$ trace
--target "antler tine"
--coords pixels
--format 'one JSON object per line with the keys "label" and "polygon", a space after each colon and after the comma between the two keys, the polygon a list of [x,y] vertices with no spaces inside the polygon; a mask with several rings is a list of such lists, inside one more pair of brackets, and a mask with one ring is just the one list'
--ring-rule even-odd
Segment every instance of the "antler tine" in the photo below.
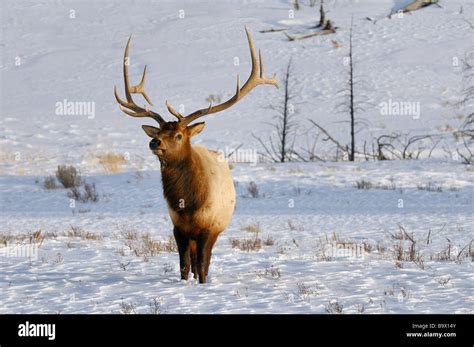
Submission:
{"label": "antler tine", "polygon": [[145,64],[145,67],[143,73],[142,78],[139,84],[135,86],[131,86],[130,88],[130,92],[132,93],[141,94],[150,105],[153,106],[153,104],[150,99],[145,90],[144,89],[144,82],[145,84],[147,66]]}
{"label": "antler tine", "polygon": [[241,76],[237,75],[237,79],[236,92],[234,96],[234,97],[238,99],[240,95],[240,77]]}
{"label": "antler tine", "polygon": [[259,85],[266,84],[278,86],[278,82],[275,77],[271,78],[266,78],[264,75],[264,69],[261,52],[259,51],[258,59],[256,52],[255,45],[249,30],[245,27],[251,57],[252,67],[250,75],[248,79],[240,89],[240,79],[237,75],[237,84],[236,93],[228,100],[220,104],[214,106],[210,105],[207,109],[200,109],[186,116],[182,120],[186,125],[197,119],[203,116],[222,111],[234,105],[254,88]]}
{"label": "antler tine", "polygon": [[117,87],[115,87],[114,90],[114,94],[116,99],[119,104],[119,108],[125,113],[128,115],[135,117],[149,117],[155,119],[161,125],[163,121],[164,122],[163,118],[156,113],[150,111],[145,109],[142,109],[144,110],[139,112],[131,111],[127,110],[127,108],[131,110],[133,109],[135,105],[133,103],[129,103],[125,101],[120,98],[117,92]]}
{"label": "antler tine", "polygon": [[126,108],[120,105],[119,104],[119,108],[120,108],[122,112],[126,113],[128,115],[135,117],[153,117],[149,115],[147,111],[138,113],[136,112],[127,110]]}
{"label": "antler tine", "polygon": [[256,55],[256,51],[254,42],[249,31],[247,27],[245,27],[246,34],[248,41],[251,57],[252,68],[250,76],[247,82],[251,81],[252,77],[256,77],[257,76],[258,62]]}
{"label": "antler tine", "polygon": [[125,89],[125,93],[127,101],[122,100],[117,93],[117,88],[115,87],[114,91],[115,97],[121,110],[128,115],[134,117],[149,117],[157,121],[161,125],[167,122],[157,113],[137,105],[132,98],[132,94],[141,94],[150,105],[153,105],[144,88],[146,77],[146,71],[147,67],[145,66],[140,83],[134,86],[130,85],[128,73],[129,57],[129,51],[132,35],[130,35],[125,49],[124,58],[123,69]]}
{"label": "antler tine", "polygon": [[184,116],[174,109],[170,103],[166,100],[165,103],[169,112],[173,115],[180,121],[184,119]]}
{"label": "antler tine", "polygon": [[[262,57],[261,50],[259,50],[259,62],[260,76],[260,80],[265,81],[265,84],[271,84],[278,88],[278,83],[276,79],[276,76],[275,73],[271,79],[264,78],[264,68],[263,61]],[[277,83],[274,83],[275,82]]]}

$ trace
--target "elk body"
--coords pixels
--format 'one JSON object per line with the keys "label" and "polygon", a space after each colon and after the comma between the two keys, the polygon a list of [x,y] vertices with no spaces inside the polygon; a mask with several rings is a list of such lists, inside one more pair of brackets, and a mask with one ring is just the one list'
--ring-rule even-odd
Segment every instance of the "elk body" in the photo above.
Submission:
{"label": "elk body", "polygon": [[262,84],[278,85],[275,78],[264,78],[261,55],[257,58],[255,47],[250,32],[246,29],[252,62],[251,75],[241,88],[238,76],[236,91],[233,97],[222,103],[198,110],[186,116],[179,113],[166,101],[167,110],[178,120],[168,122],[158,113],[137,105],[132,98],[132,94],[141,94],[150,105],[153,105],[144,89],[146,74],[146,66],[140,83],[134,86],[130,85],[128,74],[128,58],[131,36],[125,50],[123,67],[126,101],[120,98],[115,87],[115,96],[121,110],[129,116],[138,117],[150,117],[158,122],[159,127],[144,125],[142,127],[147,135],[152,138],[148,146],[160,161],[164,196],[167,202],[170,217],[174,226],[174,235],[178,248],[181,274],[181,278],[187,280],[190,269],[201,284],[205,283],[208,272],[213,247],[219,235],[230,223],[236,203],[235,189],[227,162],[218,153],[201,146],[193,146],[190,141],[192,137],[200,133],[204,129],[205,122],[191,123],[201,117],[222,111],[234,105],[256,86]]}

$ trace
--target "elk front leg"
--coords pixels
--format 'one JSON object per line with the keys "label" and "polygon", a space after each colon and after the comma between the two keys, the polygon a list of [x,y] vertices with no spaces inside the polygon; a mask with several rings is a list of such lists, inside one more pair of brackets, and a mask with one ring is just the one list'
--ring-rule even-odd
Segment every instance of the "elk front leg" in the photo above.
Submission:
{"label": "elk front leg", "polygon": [[190,242],[190,252],[191,260],[192,270],[194,277],[194,279],[197,279],[198,277],[197,264],[197,248],[196,241],[191,239],[189,242]]}
{"label": "elk front leg", "polygon": [[179,254],[180,262],[181,279],[187,280],[188,278],[190,267],[190,255],[189,238],[183,235],[179,229],[176,226],[174,229],[174,235],[177,245]]}
{"label": "elk front leg", "polygon": [[196,241],[197,251],[197,270],[199,278],[199,283],[206,283],[207,272],[206,271],[208,267],[209,253],[209,249],[208,245],[211,237],[211,232],[204,232],[199,234]]}

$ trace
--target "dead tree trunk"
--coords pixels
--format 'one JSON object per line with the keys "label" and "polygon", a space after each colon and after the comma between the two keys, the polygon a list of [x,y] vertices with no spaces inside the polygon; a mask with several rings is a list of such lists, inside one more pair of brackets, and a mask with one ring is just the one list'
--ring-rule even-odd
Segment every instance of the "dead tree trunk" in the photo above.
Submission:
{"label": "dead tree trunk", "polygon": [[354,88],[353,73],[353,69],[352,46],[352,34],[353,24],[351,19],[350,37],[349,44],[349,67],[350,71],[349,82],[349,89],[350,87],[349,94],[350,98],[349,102],[350,120],[351,145],[351,147],[349,158],[350,162],[355,160],[355,120],[354,97],[354,93],[353,86]]}
{"label": "dead tree trunk", "polygon": [[392,9],[392,10],[388,17],[390,18],[396,13],[403,13],[412,12],[431,5],[435,5],[441,8],[442,7],[438,4],[439,0],[415,0],[413,1],[407,5],[397,10]]}
{"label": "dead tree trunk", "polygon": [[316,26],[319,27],[325,27],[326,23],[326,18],[324,8],[324,0],[321,0],[320,9],[320,20],[318,25]]}
{"label": "dead tree trunk", "polygon": [[414,1],[403,8],[401,10],[402,12],[406,12],[418,10],[418,9],[432,5],[438,5],[438,0],[416,0]]}
{"label": "dead tree trunk", "polygon": [[287,155],[287,142],[289,119],[289,104],[288,106],[289,100],[289,79],[290,75],[291,61],[290,61],[287,68],[284,79],[284,105],[282,117],[281,135],[281,139],[280,162],[284,163]]}

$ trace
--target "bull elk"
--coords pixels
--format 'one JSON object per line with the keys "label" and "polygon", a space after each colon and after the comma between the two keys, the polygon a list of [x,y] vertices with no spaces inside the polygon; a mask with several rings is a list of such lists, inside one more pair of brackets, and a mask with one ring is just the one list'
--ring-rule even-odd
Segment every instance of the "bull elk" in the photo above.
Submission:
{"label": "bull elk", "polygon": [[167,203],[170,217],[174,226],[174,236],[178,247],[181,275],[181,279],[187,280],[191,268],[195,278],[199,278],[199,283],[205,283],[209,268],[212,249],[219,235],[230,223],[236,201],[235,189],[228,165],[217,152],[209,150],[203,146],[191,145],[190,139],[202,131],[206,123],[202,122],[189,124],[202,117],[225,110],[237,103],[255,87],[262,84],[277,85],[276,78],[265,78],[261,54],[257,58],[255,46],[249,31],[245,28],[251,56],[252,66],[249,78],[241,88],[238,75],[236,93],[225,102],[195,111],[185,116],[174,109],[170,103],[165,102],[168,110],[177,120],[168,122],[159,114],[146,107],[139,107],[132,98],[132,94],[141,94],[152,107],[153,105],[144,88],[146,73],[146,65],[140,83],[134,86],[130,84],[128,76],[128,60],[131,35],[125,49],[123,70],[126,101],[120,99],[115,86],[115,97],[121,110],[126,114],[133,117],[150,117],[159,123],[159,128],[146,125],[141,126],[146,134],[152,138],[148,146],[160,161],[163,190]]}

